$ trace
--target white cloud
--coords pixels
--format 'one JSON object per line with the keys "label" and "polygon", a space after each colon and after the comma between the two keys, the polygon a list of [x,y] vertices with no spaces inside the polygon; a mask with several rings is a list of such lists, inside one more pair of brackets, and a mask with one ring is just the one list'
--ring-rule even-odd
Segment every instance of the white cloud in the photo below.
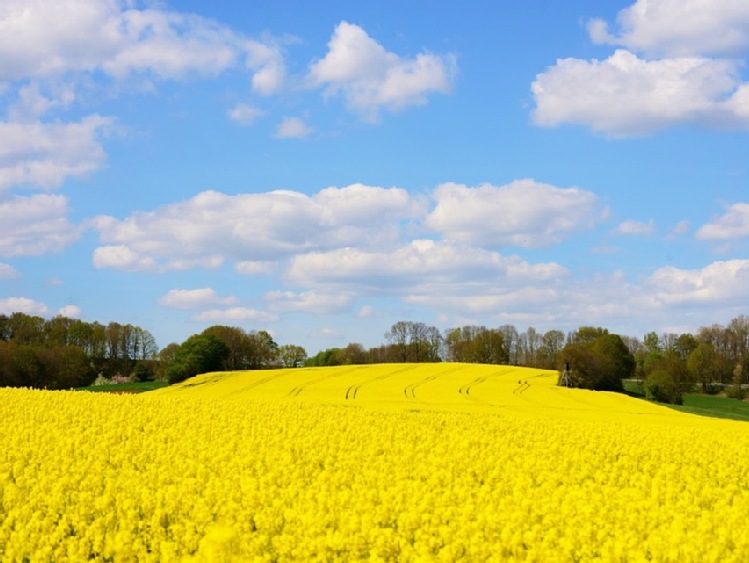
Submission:
{"label": "white cloud", "polygon": [[533,118],[537,125],[549,127],[570,123],[581,124],[589,127],[594,131],[616,137],[625,137],[647,134],[662,128],[683,123],[704,123],[723,126],[749,126],[749,103],[745,109],[743,98],[731,98],[732,95],[742,95],[734,61],[697,58],[664,59],[652,61],[644,60],[625,50],[618,50],[605,61],[591,60],[563,59],[537,76],[531,87],[536,103]]}
{"label": "white cloud", "polygon": [[240,103],[227,112],[231,120],[243,126],[250,126],[260,117],[264,115],[263,111],[244,103]]}
{"label": "white cloud", "polygon": [[361,319],[369,319],[377,317],[377,310],[373,306],[369,305],[364,305],[357,311],[356,316]]}
{"label": "white cloud", "polygon": [[342,287],[355,289],[360,292],[399,293],[408,292],[417,287],[440,287],[443,291],[459,291],[476,284],[485,284],[496,289],[510,285],[522,285],[533,282],[549,283],[567,276],[567,270],[555,263],[531,264],[516,256],[504,257],[497,253],[448,242],[437,242],[429,240],[416,240],[393,251],[369,251],[353,248],[343,248],[324,253],[318,252],[296,256],[291,260],[287,275],[287,282],[301,286],[327,287],[330,292]]}
{"label": "white cloud", "polygon": [[612,32],[604,20],[596,19],[589,21],[588,30],[593,43],[623,46],[606,60],[563,59],[537,76],[531,87],[536,103],[533,118],[537,125],[551,127],[566,123],[579,124],[590,127],[593,131],[613,137],[625,137],[645,135],[666,127],[682,124],[696,124],[714,127],[749,128],[749,84],[742,80],[739,72],[746,64],[735,56],[742,55],[749,45],[749,5],[743,0],[638,0],[632,5],[618,13],[616,31]]}
{"label": "white cloud", "polygon": [[[118,89],[146,84],[152,89],[155,81],[215,76],[231,69],[243,69],[251,73],[253,90],[265,95],[277,92],[283,85],[285,74],[282,51],[271,37],[262,42],[246,37],[215,21],[191,14],[162,9],[161,3],[139,10],[133,2],[114,0],[79,0],[64,2],[48,0],[6,0],[0,4],[0,89],[11,102],[8,106],[7,120],[0,122],[0,192],[8,187],[31,186],[46,189],[59,187],[67,178],[79,177],[102,167],[107,158],[98,138],[114,124],[113,118],[93,114],[72,123],[63,119],[46,123],[40,118],[54,108],[67,108],[78,99],[79,90],[86,89],[90,100],[102,89],[114,83]],[[245,125],[258,115],[248,106],[240,106],[230,111],[230,117]]]}
{"label": "white cloud", "polygon": [[39,194],[31,197],[14,196],[4,199],[0,198],[0,256],[6,257],[44,254],[58,252],[75,241],[80,237],[82,229],[72,224],[67,220],[68,206],[67,198],[61,195]]}
{"label": "white cloud", "polygon": [[275,138],[303,138],[308,136],[315,130],[304,123],[304,120],[298,117],[284,117],[278,126],[275,133]]}
{"label": "white cloud", "polygon": [[626,220],[618,225],[614,232],[621,235],[648,236],[652,235],[654,233],[655,229],[654,221],[652,219],[646,223],[634,220]]}
{"label": "white cloud", "polygon": [[242,62],[253,74],[253,86],[260,93],[274,92],[283,80],[284,69],[280,49],[270,41],[264,43],[241,36],[222,24],[196,15],[157,8],[135,9],[131,3],[112,0],[77,0],[73,2],[58,2],[46,0],[5,0],[0,10],[0,81],[12,81],[33,77],[57,77],[72,73],[93,73],[99,71],[121,80],[134,73],[148,73],[161,79],[179,79],[193,74],[214,75]]}
{"label": "white cloud", "polygon": [[655,301],[663,305],[718,305],[725,307],[732,305],[745,305],[749,295],[749,260],[741,259],[734,259],[725,261],[716,261],[700,269],[686,270],[673,267],[664,267],[655,271],[649,279],[649,284],[652,288]]}
{"label": "white cloud", "polygon": [[696,238],[700,240],[729,240],[741,238],[749,236],[749,203],[737,203],[732,205],[728,206],[726,213],[712,222],[706,224],[699,228],[696,234]]}
{"label": "white cloud", "polygon": [[57,310],[57,315],[72,319],[80,319],[82,314],[81,307],[74,305],[66,305]]}
{"label": "white cloud", "polygon": [[311,290],[305,292],[297,293],[289,291],[270,291],[264,296],[269,303],[269,310],[284,312],[294,311],[322,315],[339,313],[348,309],[352,302],[352,296],[338,292],[328,293]]}
{"label": "white cloud", "polygon": [[131,271],[154,271],[158,270],[157,264],[153,259],[146,257],[141,257],[125,245],[111,245],[100,247],[94,250],[93,257],[93,263],[96,268],[110,268]]}
{"label": "white cloud", "polygon": [[292,191],[279,191],[231,196],[212,191],[204,192],[186,201],[162,207],[150,212],[138,212],[123,220],[102,216],[90,222],[90,227],[99,231],[103,245],[94,252],[95,266],[130,270],[161,271],[194,267],[217,267],[226,258],[237,260],[237,269],[256,268],[251,263],[275,262],[293,254],[341,246],[386,247],[397,241],[400,235],[400,221],[412,217],[420,207],[404,189],[374,187],[355,184],[342,188],[327,188],[312,196]]}
{"label": "white cloud", "polygon": [[30,315],[45,315],[48,311],[47,306],[42,303],[23,297],[9,297],[7,298],[0,298],[0,314],[4,314],[9,315],[15,312],[24,313]]}
{"label": "white cloud", "polygon": [[538,247],[557,243],[574,232],[591,228],[606,214],[593,193],[577,188],[560,188],[530,180],[520,180],[500,187],[487,184],[472,188],[460,184],[446,183],[437,187],[433,195],[437,204],[426,220],[427,227],[442,234],[446,238],[481,246],[507,246]]}
{"label": "white cloud", "polygon": [[250,322],[265,323],[277,320],[277,316],[257,310],[256,309],[241,307],[232,307],[223,309],[213,309],[196,314],[193,318],[198,321],[205,322]]}
{"label": "white cloud", "polygon": [[277,268],[277,263],[270,261],[240,261],[235,264],[234,269],[239,273],[246,275],[266,275],[271,273]]}
{"label": "white cloud", "polygon": [[668,238],[672,239],[687,233],[691,227],[690,221],[686,220],[682,220],[677,223],[669,234]]}
{"label": "white cloud", "polygon": [[9,187],[21,185],[31,185],[46,189],[59,187],[67,178],[83,176],[99,168],[104,164],[106,156],[98,138],[113,123],[113,119],[91,114],[77,123],[46,123],[38,122],[24,123],[0,122],[0,193]]}
{"label": "white cloud", "polygon": [[192,290],[178,289],[174,289],[169,291],[159,299],[158,303],[163,306],[171,308],[182,309],[188,309],[201,308],[213,305],[232,305],[238,303],[238,298],[231,296],[221,297],[213,288],[201,288]]}
{"label": "white cloud", "polygon": [[325,87],[325,96],[343,95],[349,108],[369,120],[376,120],[382,106],[391,110],[398,110],[408,106],[425,104],[429,92],[447,93],[451,91],[456,62],[452,55],[443,56],[426,53],[419,54],[414,59],[405,59],[387,50],[373,39],[359,26],[342,21],[336,28],[328,44],[328,53],[309,67],[309,78],[313,84]]}
{"label": "white cloud", "polygon": [[20,273],[14,268],[8,264],[0,263],[0,280],[5,280],[16,279],[21,277]]}
{"label": "white cloud", "polygon": [[591,38],[595,43],[602,44],[620,45],[632,50],[658,56],[691,56],[695,55],[735,53],[749,46],[749,4],[743,0],[637,0],[633,5],[620,11],[617,16],[617,30],[613,34],[604,20],[594,18],[588,26]]}

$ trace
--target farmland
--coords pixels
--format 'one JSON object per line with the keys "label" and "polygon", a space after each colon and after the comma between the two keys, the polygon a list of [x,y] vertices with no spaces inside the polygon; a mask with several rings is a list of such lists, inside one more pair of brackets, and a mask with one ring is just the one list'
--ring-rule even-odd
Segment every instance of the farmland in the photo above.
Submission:
{"label": "farmland", "polygon": [[741,561],[749,550],[749,436],[746,423],[702,418],[617,394],[557,388],[556,373],[525,368],[444,363],[440,364],[392,364],[205,374],[170,387],[138,395],[0,389],[0,551],[3,561],[167,561],[416,560],[629,561]]}

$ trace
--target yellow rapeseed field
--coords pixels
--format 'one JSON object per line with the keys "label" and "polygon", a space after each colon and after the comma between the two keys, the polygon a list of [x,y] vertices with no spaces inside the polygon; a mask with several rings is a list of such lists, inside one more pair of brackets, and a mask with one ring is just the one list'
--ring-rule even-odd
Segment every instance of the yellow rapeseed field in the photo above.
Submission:
{"label": "yellow rapeseed field", "polygon": [[749,425],[687,415],[620,395],[558,388],[555,373],[521,368],[444,363],[355,366],[209,374],[143,396],[0,389],[0,560],[5,561],[421,561],[749,561]]}

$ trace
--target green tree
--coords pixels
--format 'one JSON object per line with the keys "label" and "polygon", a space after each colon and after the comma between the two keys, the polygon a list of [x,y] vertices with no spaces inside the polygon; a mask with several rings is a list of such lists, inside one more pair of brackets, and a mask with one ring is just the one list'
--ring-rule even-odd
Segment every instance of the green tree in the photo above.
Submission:
{"label": "green tree", "polygon": [[694,381],[690,376],[687,363],[682,357],[679,351],[672,347],[664,351],[649,367],[644,382],[646,398],[660,402],[675,404],[682,404],[684,393],[690,391],[694,385]]}
{"label": "green tree", "polygon": [[[604,329],[595,329],[588,331],[588,327],[582,327],[586,330],[577,331],[577,335],[583,334],[583,338],[572,338],[573,342],[566,345],[560,353],[561,364],[560,369],[560,378],[565,366],[569,365],[570,369],[568,375],[570,386],[599,390],[623,391],[622,379],[633,376],[635,368],[635,360],[629,349],[619,335],[610,334]],[[598,335],[593,339],[593,333]]]}
{"label": "green tree", "polygon": [[692,351],[687,359],[687,368],[691,379],[699,383],[704,393],[709,393],[713,391],[713,384],[720,379],[720,364],[718,356],[712,344],[708,342],[699,342],[696,348]]}
{"label": "green tree", "polygon": [[167,379],[170,384],[176,383],[202,373],[221,370],[224,361],[229,351],[225,344],[217,337],[211,334],[198,334],[188,338],[175,353],[172,363],[166,368],[165,372]]}

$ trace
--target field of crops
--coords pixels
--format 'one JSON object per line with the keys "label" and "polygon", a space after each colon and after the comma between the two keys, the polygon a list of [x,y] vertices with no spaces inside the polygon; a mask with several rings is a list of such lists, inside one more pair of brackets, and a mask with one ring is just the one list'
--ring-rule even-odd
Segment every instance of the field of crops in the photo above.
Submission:
{"label": "field of crops", "polygon": [[746,561],[749,549],[749,424],[684,414],[621,395],[556,388],[556,373],[520,368],[445,363],[357,366],[208,374],[171,387],[139,395],[0,389],[0,561],[346,561],[363,559],[409,561]]}

